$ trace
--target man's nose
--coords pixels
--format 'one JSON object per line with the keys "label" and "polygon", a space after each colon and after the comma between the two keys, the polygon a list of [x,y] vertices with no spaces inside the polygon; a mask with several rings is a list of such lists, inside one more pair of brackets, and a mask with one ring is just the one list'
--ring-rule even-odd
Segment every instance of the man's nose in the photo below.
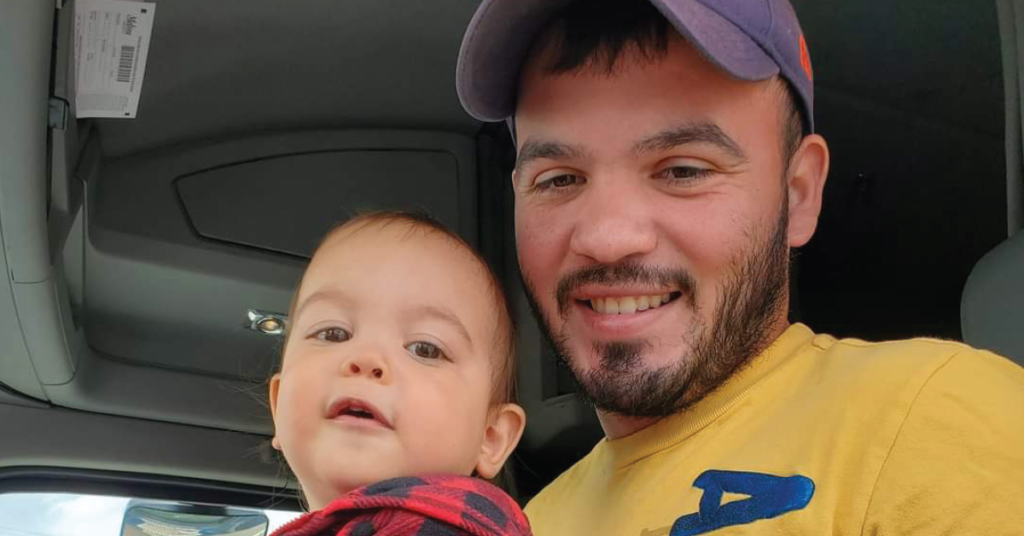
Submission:
{"label": "man's nose", "polygon": [[573,253],[587,257],[598,263],[611,264],[653,252],[657,245],[657,235],[650,204],[636,185],[624,184],[627,179],[607,176],[603,182],[596,179],[582,201],[569,246]]}
{"label": "man's nose", "polygon": [[341,366],[341,375],[348,377],[357,377],[362,376],[385,384],[390,383],[391,379],[390,371],[383,356],[378,352],[370,350],[363,350],[344,360]]}

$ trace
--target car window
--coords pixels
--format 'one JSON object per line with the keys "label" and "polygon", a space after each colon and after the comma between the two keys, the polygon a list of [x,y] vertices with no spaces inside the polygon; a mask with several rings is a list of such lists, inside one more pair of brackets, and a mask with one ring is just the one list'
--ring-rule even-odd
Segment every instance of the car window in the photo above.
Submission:
{"label": "car window", "polygon": [[[126,509],[134,499],[127,497],[61,493],[9,493],[0,495],[0,536],[121,536],[122,524]],[[299,512],[270,509],[261,509],[269,523],[267,534],[302,514]]]}

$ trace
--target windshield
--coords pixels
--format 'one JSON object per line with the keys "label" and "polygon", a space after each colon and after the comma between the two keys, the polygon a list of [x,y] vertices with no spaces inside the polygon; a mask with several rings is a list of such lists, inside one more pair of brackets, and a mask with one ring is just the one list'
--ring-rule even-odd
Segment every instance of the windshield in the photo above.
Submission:
{"label": "windshield", "polygon": [[[55,493],[11,493],[0,495],[0,536],[119,536],[125,509],[131,498],[94,495]],[[263,510],[269,521],[269,533],[300,515],[300,512],[267,509]]]}

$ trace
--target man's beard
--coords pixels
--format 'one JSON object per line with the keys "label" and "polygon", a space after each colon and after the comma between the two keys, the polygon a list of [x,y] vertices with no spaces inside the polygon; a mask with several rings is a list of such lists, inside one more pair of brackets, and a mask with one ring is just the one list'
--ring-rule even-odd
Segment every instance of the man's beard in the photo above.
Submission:
{"label": "man's beard", "polygon": [[694,277],[683,269],[656,268],[633,263],[591,266],[568,274],[559,281],[555,295],[561,317],[565,319],[572,304],[569,295],[573,290],[584,284],[636,284],[663,288],[668,286],[682,292],[679,301],[685,299],[691,308],[693,321],[682,338],[690,343],[682,355],[668,365],[652,369],[644,368],[643,354],[654,349],[651,341],[631,340],[595,343],[594,350],[599,356],[598,367],[584,372],[571,357],[566,333],[554,331],[540,310],[534,290],[523,275],[532,312],[561,364],[569,369],[577,384],[577,390],[585,401],[602,411],[629,417],[664,417],[681,412],[702,399],[770,345],[774,330],[785,313],[789,274],[788,229],[788,206],[783,206],[775,229],[764,242],[755,245],[743,256],[738,257],[724,280],[720,297],[707,326],[696,305],[700,290]]}

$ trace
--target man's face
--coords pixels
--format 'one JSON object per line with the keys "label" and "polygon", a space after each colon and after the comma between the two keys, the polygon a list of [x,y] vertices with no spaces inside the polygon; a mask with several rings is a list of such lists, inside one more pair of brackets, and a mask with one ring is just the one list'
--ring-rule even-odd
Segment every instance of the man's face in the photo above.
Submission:
{"label": "man's face", "polygon": [[787,195],[781,137],[779,88],[774,81],[754,83],[733,80],[713,67],[683,40],[676,36],[663,59],[646,60],[627,50],[611,74],[587,68],[560,76],[547,73],[544,53],[535,56],[523,70],[516,116],[519,155],[514,178],[516,201],[516,235],[521,269],[535,307],[556,349],[580,382],[584,395],[606,412],[643,418],[669,415],[700,399],[785,329],[788,285]]}

